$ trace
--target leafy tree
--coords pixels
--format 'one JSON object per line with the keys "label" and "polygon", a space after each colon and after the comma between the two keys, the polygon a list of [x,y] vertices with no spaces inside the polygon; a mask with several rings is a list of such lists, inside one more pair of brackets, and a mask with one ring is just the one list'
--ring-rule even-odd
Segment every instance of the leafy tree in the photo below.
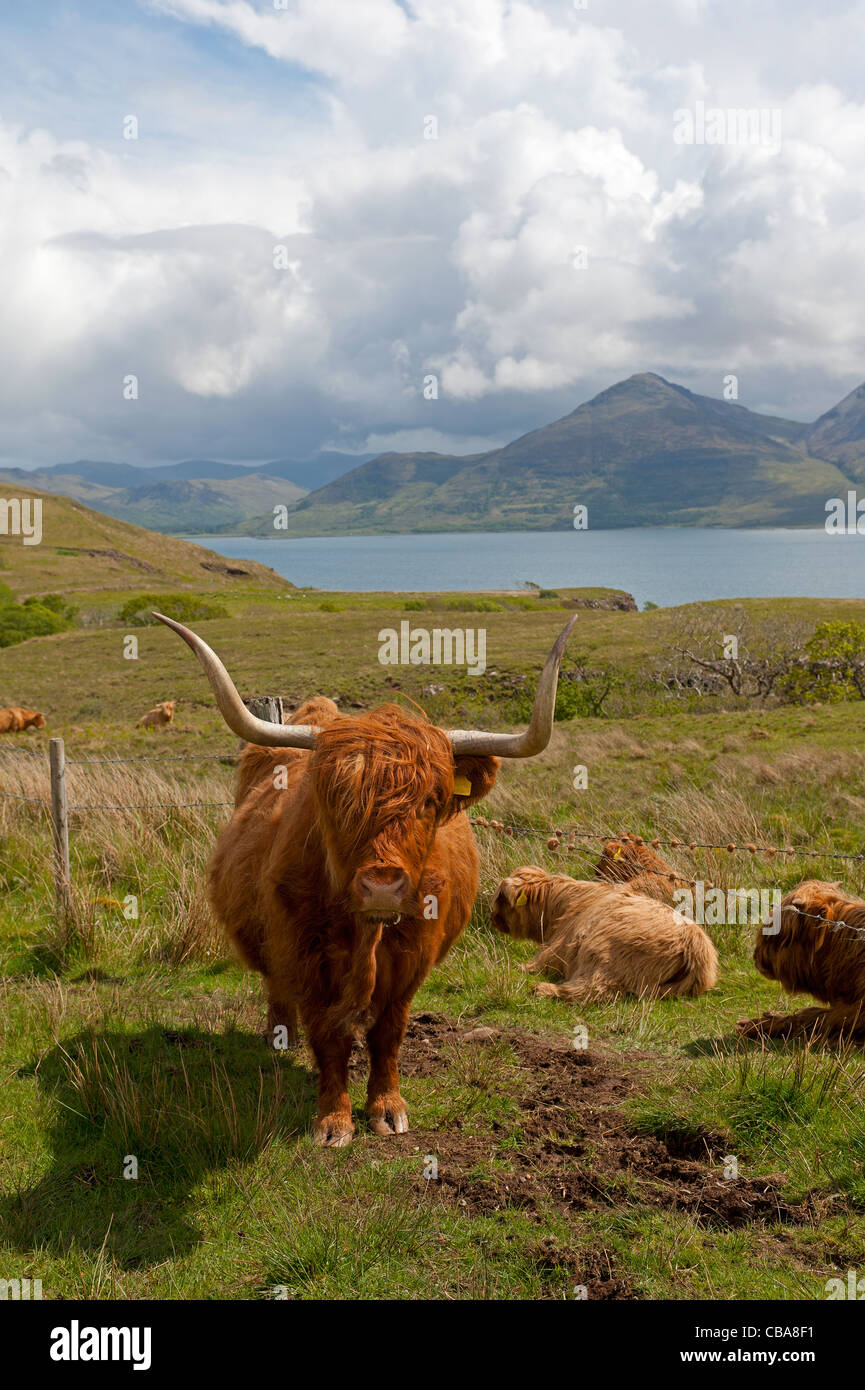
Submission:
{"label": "leafy tree", "polygon": [[14,597],[7,591],[0,594],[0,648],[11,646],[34,637],[54,634],[66,630],[73,625],[77,612],[61,595],[30,596],[21,603],[15,602]]}
{"label": "leafy tree", "polygon": [[858,698],[865,699],[865,624],[854,620],[843,620],[819,622],[806,646],[806,656],[798,661],[784,683],[783,692],[791,699],[832,703]]}
{"label": "leafy tree", "polygon": [[157,624],[159,620],[153,617],[151,610],[156,609],[182,623],[227,617],[227,610],[221,605],[203,600],[193,594],[164,594],[143,594],[132,597],[123,604],[118,613],[118,621],[126,626],[137,627]]}

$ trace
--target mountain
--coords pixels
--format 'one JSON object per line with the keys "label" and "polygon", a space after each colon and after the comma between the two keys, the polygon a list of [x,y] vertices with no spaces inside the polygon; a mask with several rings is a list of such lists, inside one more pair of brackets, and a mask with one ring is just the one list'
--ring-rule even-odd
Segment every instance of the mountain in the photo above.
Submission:
{"label": "mountain", "polygon": [[307,490],[317,489],[377,456],[371,453],[359,454],[348,454],[336,451],[321,451],[307,461],[301,461],[287,459],[260,465],[258,471],[272,477],[285,477]]}
{"label": "mountain", "polygon": [[820,417],[807,431],[804,438],[810,452],[839,464],[854,482],[865,482],[865,382],[852,391],[837,405]]}
{"label": "mountain", "polygon": [[237,517],[265,508],[271,515],[276,504],[288,506],[306,494],[304,490],[287,481],[254,473],[216,483],[208,480],[168,479],[119,490],[90,503],[95,509],[147,528],[173,532],[208,534],[236,521]]}
{"label": "mountain", "polygon": [[[134,468],[135,473],[147,472],[149,481],[158,482],[168,479],[222,481],[243,477],[253,471],[245,464],[230,464],[209,460],[187,460],[176,464],[163,465],[145,469]],[[125,475],[125,479],[129,486],[136,486],[136,480]],[[138,485],[142,484],[144,480],[139,478]]]}
{"label": "mountain", "polygon": [[292,505],[312,487],[319,487],[374,456],[370,454],[353,455],[323,450],[306,461],[283,459],[256,467],[208,460],[190,460],[154,467],[134,466],[120,462],[83,460],[31,470],[17,467],[0,470],[0,481],[73,497],[106,514],[161,531],[206,534],[234,525],[252,514],[265,513],[272,521],[274,505]]}
{"label": "mountain", "polygon": [[[825,503],[865,480],[865,383],[811,425],[757,413],[737,404],[699,395],[654,373],[641,373],[608,388],[561,419],[530,432],[501,448],[463,457],[433,453],[386,453],[375,456],[323,451],[305,461],[285,457],[255,466],[197,459],[151,468],[88,459],[31,471],[15,468],[0,471],[0,481],[66,494],[103,513],[168,533],[257,535],[278,538],[309,535],[526,529],[570,529],[576,505],[588,507],[588,525],[599,528],[656,525],[740,526],[821,525],[825,519]],[[288,529],[274,529],[274,507],[288,507]]]}
{"label": "mountain", "polygon": [[107,591],[172,592],[191,589],[216,596],[233,592],[252,595],[263,590],[289,590],[294,587],[269,567],[247,560],[233,560],[180,538],[153,532],[99,513],[66,496],[17,487],[15,497],[42,501],[42,538],[40,544],[24,545],[18,536],[0,534],[0,579],[20,599],[32,594],[59,592],[68,598],[88,593],[103,594]]}
{"label": "mountain", "polygon": [[286,480],[271,478],[244,468],[242,476],[219,480],[177,478],[157,476],[162,471],[132,468],[135,477],[133,486],[109,488],[73,475],[43,471],[8,470],[0,475],[0,480],[72,497],[105,514],[152,529],[170,533],[211,533],[252,513],[267,509],[271,517],[274,504],[290,505],[306,494],[305,490]]}
{"label": "mountain", "polygon": [[[138,469],[129,464],[106,461],[78,460],[74,462],[57,464],[31,471],[22,469],[7,470],[19,475],[44,478],[49,481],[53,478],[72,478],[101,487],[113,489],[124,486],[132,486],[141,481]],[[48,485],[47,490],[55,490]]]}
{"label": "mountain", "polygon": [[531,432],[500,449],[465,457],[426,453],[382,455],[308,494],[291,509],[288,530],[274,533],[272,516],[260,516],[235,531],[245,534],[292,536],[320,534],[518,529],[565,529],[572,526],[574,505],[586,505],[591,527],[658,525],[811,525],[823,523],[825,500],[845,490],[849,477],[832,461],[809,454],[802,423],[758,414],[739,405],[701,396],[650,372],[617,383],[558,421]]}

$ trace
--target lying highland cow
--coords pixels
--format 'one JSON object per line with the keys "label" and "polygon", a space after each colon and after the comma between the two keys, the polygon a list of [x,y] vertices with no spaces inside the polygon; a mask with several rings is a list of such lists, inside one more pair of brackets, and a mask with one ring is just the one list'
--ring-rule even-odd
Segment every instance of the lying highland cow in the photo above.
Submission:
{"label": "lying highland cow", "polygon": [[138,722],[139,727],[163,727],[173,723],[176,706],[176,701],[172,700],[162,702],[145,714]]}
{"label": "lying highland cow", "polygon": [[828,1008],[809,1007],[788,1015],[767,1012],[758,1018],[738,1022],[738,1032],[745,1037],[791,1037],[799,1035],[847,1040],[865,1038],[865,903],[844,893],[837,883],[805,880],[782,899],[779,924],[771,918],[759,928],[753,962],[762,975],[777,982],[789,993],[808,992]]}
{"label": "lying highland cow", "polygon": [[716,985],[718,956],[710,938],[700,927],[664,903],[633,892],[629,885],[574,880],[563,875],[550,875],[537,866],[523,866],[502,881],[492,907],[492,926],[513,936],[542,942],[542,948],[526,969],[531,973],[546,971],[563,980],[562,984],[538,984],[537,993],[585,1003],[605,1001],[627,994],[648,997],[701,994]]}
{"label": "lying highland cow", "polygon": [[673,869],[649,846],[634,836],[626,834],[606,842],[595,870],[595,878],[614,883],[627,883],[639,892],[672,904],[674,890],[691,887],[690,881],[679,877]]}
{"label": "lying highland cow", "polygon": [[46,724],[45,716],[39,712],[19,707],[0,709],[0,733],[23,731],[31,727],[38,729],[44,728]]}

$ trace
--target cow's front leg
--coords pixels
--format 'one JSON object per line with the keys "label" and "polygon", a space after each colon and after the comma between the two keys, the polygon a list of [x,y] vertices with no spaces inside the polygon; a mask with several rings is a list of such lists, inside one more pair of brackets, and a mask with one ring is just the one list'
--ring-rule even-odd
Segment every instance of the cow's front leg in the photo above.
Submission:
{"label": "cow's front leg", "polygon": [[348,1090],[348,1070],[352,1041],[350,1037],[336,1033],[310,1031],[309,1040],[319,1068],[318,1116],[314,1131],[315,1142],[322,1146],[342,1147],[350,1143],[354,1134]]}
{"label": "cow's front leg", "polygon": [[[297,1009],[293,1001],[281,996],[271,980],[267,980],[268,1008],[265,1036],[270,1046],[278,1050],[295,1046],[299,1040],[299,1033]],[[284,1030],[278,1033],[277,1029]]]}
{"label": "cow's front leg", "polygon": [[370,1072],[366,1108],[368,1123],[374,1133],[384,1136],[406,1132],[409,1127],[407,1107],[401,1095],[398,1068],[398,1055],[408,1020],[411,998],[388,1004],[372,1028],[367,1034],[367,1042],[370,1058]]}

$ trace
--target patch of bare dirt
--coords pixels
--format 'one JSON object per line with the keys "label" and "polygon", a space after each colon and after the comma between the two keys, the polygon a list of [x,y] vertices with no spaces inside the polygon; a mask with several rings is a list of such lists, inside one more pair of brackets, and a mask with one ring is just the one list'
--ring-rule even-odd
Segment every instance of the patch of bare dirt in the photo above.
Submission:
{"label": "patch of bare dirt", "polygon": [[[566,1041],[508,1029],[502,1033],[522,1065],[512,1098],[523,1112],[515,1126],[494,1124],[492,1133],[468,1134],[460,1120],[434,1131],[413,1131],[396,1141],[437,1155],[439,1178],[434,1184],[418,1177],[418,1186],[473,1215],[489,1215],[513,1208],[540,1222],[551,1206],[568,1216],[595,1209],[638,1205],[688,1212],[704,1226],[727,1230],[748,1225],[809,1224],[814,1214],[809,1205],[792,1205],[783,1198],[784,1176],[724,1178],[725,1139],[719,1134],[671,1134],[664,1138],[636,1133],[623,1112],[623,1103],[639,1087],[638,1067],[612,1055],[572,1049]],[[405,1077],[439,1074],[448,1068],[447,1048],[489,1046],[490,1039],[467,1040],[470,1030],[438,1015],[423,1013],[412,1017],[401,1054],[401,1072]],[[558,1246],[551,1236],[537,1246],[538,1267],[551,1269],[556,1261],[575,1285],[585,1284],[589,1298],[634,1298],[633,1287],[615,1266],[615,1255],[605,1249],[578,1253]],[[519,1145],[513,1146],[514,1127],[519,1129]]]}
{"label": "patch of bare dirt", "polygon": [[103,557],[130,564],[135,567],[149,573],[156,574],[160,572],[156,567],[138,558],[119,551],[115,548],[97,549],[91,549],[77,550],[77,553],[86,555],[90,557]]}

